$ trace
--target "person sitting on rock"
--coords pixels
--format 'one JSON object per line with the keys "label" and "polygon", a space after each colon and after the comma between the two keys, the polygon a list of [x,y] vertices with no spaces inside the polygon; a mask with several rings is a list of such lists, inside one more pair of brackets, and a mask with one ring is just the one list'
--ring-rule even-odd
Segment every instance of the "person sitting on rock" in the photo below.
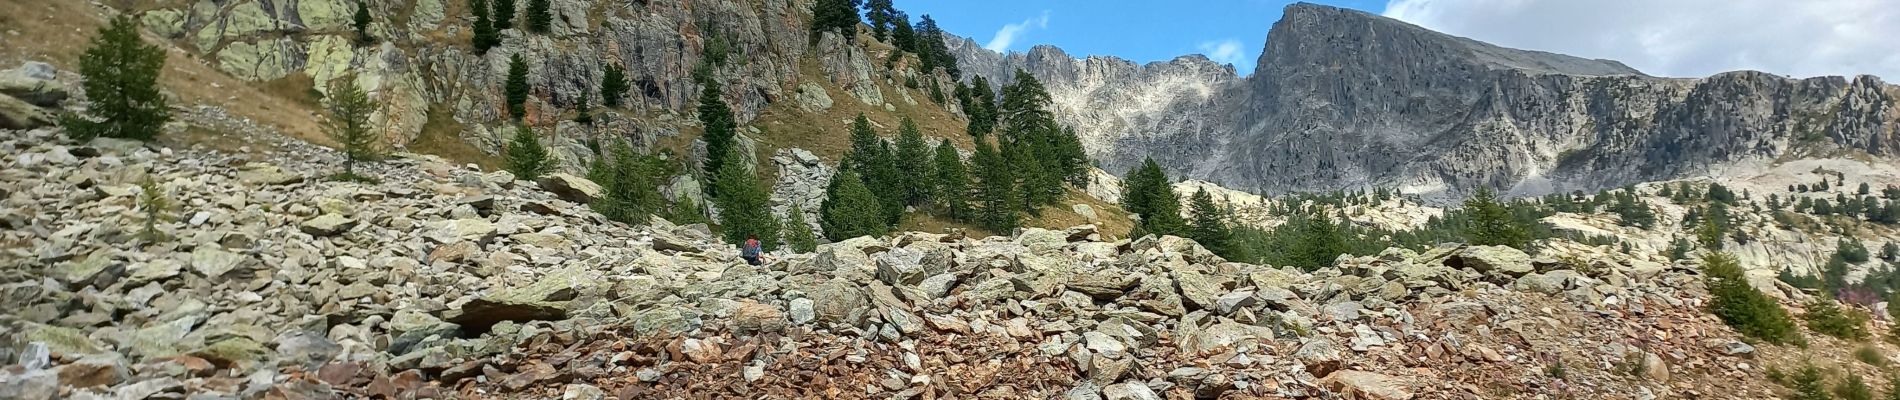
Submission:
{"label": "person sitting on rock", "polygon": [[758,266],[762,264],[763,256],[762,245],[756,235],[748,234],[746,239],[742,245],[741,252],[741,257],[746,260],[747,264],[754,266]]}

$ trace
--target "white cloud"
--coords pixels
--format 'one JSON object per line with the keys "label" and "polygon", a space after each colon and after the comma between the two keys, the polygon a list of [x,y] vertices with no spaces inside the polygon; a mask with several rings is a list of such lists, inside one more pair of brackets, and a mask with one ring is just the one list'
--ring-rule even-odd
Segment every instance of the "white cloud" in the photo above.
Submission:
{"label": "white cloud", "polygon": [[1045,10],[1039,17],[1028,19],[1016,24],[1008,24],[999,29],[992,38],[984,47],[992,51],[1005,52],[1023,33],[1032,28],[1041,29],[1047,27],[1049,20],[1049,11]]}
{"label": "white cloud", "polygon": [[1384,15],[1443,32],[1512,47],[1621,61],[1652,75],[1692,77],[1745,69],[1797,76],[1874,74],[1890,80],[1900,79],[1900,11],[1900,3],[1887,0],[1389,0]]}
{"label": "white cloud", "polygon": [[1242,65],[1245,55],[1241,42],[1234,39],[1224,39],[1226,40],[1204,42],[1198,45],[1198,49],[1207,57],[1215,62],[1238,65]]}

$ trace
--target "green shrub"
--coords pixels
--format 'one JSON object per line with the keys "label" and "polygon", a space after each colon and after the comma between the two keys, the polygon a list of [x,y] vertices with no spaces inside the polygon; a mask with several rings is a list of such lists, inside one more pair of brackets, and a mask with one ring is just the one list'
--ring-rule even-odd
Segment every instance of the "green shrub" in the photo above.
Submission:
{"label": "green shrub", "polygon": [[1825,297],[1817,297],[1807,304],[1807,312],[1804,317],[1810,330],[1833,337],[1852,340],[1862,340],[1870,336],[1866,327],[1869,317],[1864,313],[1857,310],[1843,309],[1834,299]]}
{"label": "green shrub", "polygon": [[1871,387],[1864,382],[1863,378],[1856,374],[1850,372],[1844,380],[1835,386],[1834,392],[1838,399],[1843,400],[1873,400],[1873,395]]}
{"label": "green shrub", "polygon": [[1870,345],[1863,345],[1857,349],[1854,353],[1856,359],[1864,363],[1878,367],[1886,365],[1887,361],[1886,357],[1882,354],[1878,348]]}
{"label": "green shrub", "polygon": [[1755,289],[1748,283],[1738,262],[1731,254],[1711,252],[1702,257],[1703,269],[1705,282],[1711,294],[1710,310],[1726,324],[1745,336],[1776,344],[1785,344],[1799,341],[1799,335],[1792,320],[1784,309],[1773,299]]}
{"label": "green shrub", "polygon": [[1794,392],[1787,398],[1791,400],[1831,400],[1830,395],[1826,392],[1821,370],[1814,366],[1809,364],[1804,366],[1787,379],[1787,387]]}

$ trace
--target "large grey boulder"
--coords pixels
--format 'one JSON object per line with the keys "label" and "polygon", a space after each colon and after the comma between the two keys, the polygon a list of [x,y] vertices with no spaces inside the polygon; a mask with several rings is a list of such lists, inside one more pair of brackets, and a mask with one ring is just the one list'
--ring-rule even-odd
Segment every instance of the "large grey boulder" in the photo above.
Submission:
{"label": "large grey boulder", "polygon": [[27,62],[20,66],[12,69],[0,71],[0,95],[10,96],[35,106],[44,107],[56,107],[70,96],[65,83],[58,80],[57,70],[50,65],[42,62]]}
{"label": "large grey boulder", "polygon": [[1469,268],[1485,274],[1518,277],[1535,271],[1528,254],[1520,250],[1505,246],[1470,246],[1460,251],[1446,261],[1446,265],[1455,268]]}
{"label": "large grey boulder", "polygon": [[578,203],[588,203],[601,197],[604,189],[598,184],[585,178],[566,173],[556,173],[544,175],[536,180],[542,189],[554,194],[565,200]]}
{"label": "large grey boulder", "polygon": [[54,121],[51,115],[44,110],[25,101],[6,95],[0,95],[0,129],[6,129],[27,130],[51,125]]}

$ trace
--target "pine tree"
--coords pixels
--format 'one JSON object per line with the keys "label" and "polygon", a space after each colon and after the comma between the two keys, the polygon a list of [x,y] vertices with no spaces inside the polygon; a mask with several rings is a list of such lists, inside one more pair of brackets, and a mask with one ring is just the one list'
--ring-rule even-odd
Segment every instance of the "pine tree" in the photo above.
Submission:
{"label": "pine tree", "polygon": [[859,173],[863,183],[874,193],[878,193],[883,205],[882,209],[888,224],[896,224],[906,204],[905,199],[902,172],[898,170],[895,153],[885,141],[878,136],[867,118],[860,114],[852,123],[850,140],[851,146],[844,158],[842,164]]}
{"label": "pine tree", "polygon": [[1290,257],[1294,264],[1309,270],[1331,266],[1338,256],[1347,252],[1349,247],[1341,228],[1322,207],[1314,206],[1310,211],[1299,223]]}
{"label": "pine tree", "polygon": [[965,166],[957,151],[948,139],[944,139],[936,146],[933,169],[936,174],[936,185],[933,191],[938,206],[942,208],[951,221],[968,221],[971,216],[969,200],[969,177]]}
{"label": "pine tree", "polygon": [[1186,223],[1181,217],[1179,200],[1172,190],[1172,184],[1156,162],[1150,158],[1130,173],[1124,183],[1122,201],[1124,210],[1141,216],[1140,228],[1146,233],[1160,235],[1182,235]]}
{"label": "pine tree", "polygon": [[736,148],[728,148],[717,171],[719,178],[714,181],[717,186],[715,201],[720,211],[720,224],[726,240],[731,243],[741,243],[750,236],[756,236],[767,251],[776,249],[779,242],[779,232],[778,221],[771,211],[769,196],[761,186],[757,177],[746,167]]}
{"label": "pine tree", "polygon": [[528,67],[525,60],[519,52],[510,57],[509,68],[505,84],[505,100],[511,117],[518,121],[526,117],[526,103],[529,96],[530,87],[528,81]]}
{"label": "pine tree", "polygon": [[357,34],[357,39],[360,44],[368,45],[374,42],[373,37],[369,34],[370,23],[372,22],[368,7],[363,0],[356,1],[356,10],[353,16],[353,26]]}
{"label": "pine tree", "polygon": [[977,185],[973,195],[976,200],[974,213],[975,221],[979,226],[996,233],[1005,233],[1013,231],[1021,221],[1020,201],[1015,192],[1013,172],[991,144],[986,141],[977,141],[972,169],[977,178]]}
{"label": "pine tree", "polygon": [[665,161],[655,156],[638,154],[624,141],[616,141],[607,156],[596,160],[589,168],[589,179],[601,185],[603,194],[601,198],[588,205],[610,220],[631,224],[644,224],[649,216],[658,213],[664,205],[665,200],[659,189],[664,177],[670,174]]}
{"label": "pine tree", "polygon": [[713,81],[706,81],[700,97],[698,108],[698,117],[704,130],[702,137],[706,145],[706,156],[701,167],[703,173],[710,179],[713,190],[710,195],[717,196],[718,182],[717,168],[723,164],[725,155],[738,153],[728,151],[734,148],[737,131],[737,123],[732,111],[723,99],[719,84]]}
{"label": "pine tree", "polygon": [[498,45],[500,40],[494,21],[491,19],[490,4],[489,0],[471,0],[470,6],[475,17],[471,42],[473,48],[478,55],[484,54],[490,49]]}
{"label": "pine tree", "polygon": [[674,203],[669,216],[665,219],[680,225],[697,224],[711,225],[712,221],[707,216],[705,209],[697,202],[690,198],[681,198],[678,202]]}
{"label": "pine tree", "polygon": [[865,6],[865,18],[872,29],[874,36],[880,40],[890,40],[889,35],[894,25],[898,23],[897,11],[895,10],[891,0],[869,0]]}
{"label": "pine tree", "polygon": [[907,14],[901,10],[895,12],[891,36],[891,40],[896,47],[900,50],[914,54],[919,54],[917,34],[910,22]]}
{"label": "pine tree", "polygon": [[69,116],[61,118],[61,123],[73,137],[85,139],[102,137],[152,141],[172,117],[157,82],[165,61],[165,53],[160,47],[145,44],[140,37],[138,20],[123,14],[100,29],[79,61],[79,71],[85,78],[81,85],[92,102],[85,117]]}
{"label": "pine tree", "polygon": [[791,208],[785,222],[785,241],[792,251],[799,253],[809,253],[815,251],[817,245],[815,235],[806,220],[802,207],[794,203]]}
{"label": "pine tree", "polygon": [[1232,240],[1232,232],[1226,221],[1232,217],[1226,211],[1215,204],[1210,194],[1203,188],[1191,196],[1189,210],[1193,218],[1188,231],[1188,237],[1194,240],[1210,251],[1225,258],[1234,259]]}
{"label": "pine tree", "polygon": [[377,158],[381,153],[380,138],[371,130],[370,119],[375,110],[376,106],[364,91],[360,89],[353,79],[336,79],[331,86],[328,108],[331,117],[324,122],[328,136],[339,144],[345,157],[345,177],[356,177],[354,167],[357,162]]}
{"label": "pine tree", "polygon": [[934,180],[933,163],[931,150],[914,121],[905,116],[901,121],[897,141],[895,159],[902,184],[905,205],[922,205],[930,198]]}
{"label": "pine tree", "polygon": [[820,209],[820,224],[824,231],[826,237],[834,242],[861,236],[876,236],[886,234],[889,228],[885,221],[881,202],[863,182],[854,171],[844,167],[833,179],[826,189],[826,198]]}
{"label": "pine tree", "polygon": [[840,34],[847,42],[854,41],[857,25],[862,22],[858,13],[858,7],[860,0],[818,0],[812,5],[813,21],[811,26],[810,41],[815,44],[823,32],[834,32]]}
{"label": "pine tree", "polygon": [[1464,202],[1464,207],[1469,218],[1466,229],[1469,243],[1474,245],[1493,246],[1507,246],[1522,249],[1528,245],[1529,235],[1525,228],[1517,223],[1507,207],[1496,199],[1494,192],[1489,187],[1480,187],[1474,196]]}
{"label": "pine tree", "polygon": [[968,95],[971,100],[965,111],[969,118],[968,130],[971,135],[980,138],[994,132],[997,121],[995,95],[987,79],[979,75],[972,78],[972,84]]}
{"label": "pine tree", "polygon": [[1615,202],[1611,207],[1611,211],[1619,216],[1619,222],[1625,226],[1649,229],[1653,227],[1656,221],[1654,211],[1645,203],[1637,200],[1631,191],[1627,190],[1615,195]]}
{"label": "pine tree", "polygon": [[630,88],[624,69],[618,63],[608,63],[603,65],[604,72],[600,88],[603,107],[620,107],[626,94]]}
{"label": "pine tree", "polygon": [[513,21],[516,11],[515,0],[493,0],[493,27],[498,31],[513,28]]}
{"label": "pine tree", "polygon": [[949,51],[944,40],[944,32],[929,15],[923,15],[920,21],[915,27],[918,54],[924,71],[933,71],[937,68],[943,68],[951,78],[960,78],[960,72],[956,59]]}
{"label": "pine tree", "polygon": [[166,213],[170,207],[170,202],[163,189],[149,173],[142,178],[139,185],[140,191],[137,200],[138,210],[144,214],[143,228],[140,234],[141,238],[148,243],[154,243],[166,236],[157,230],[156,224],[162,219],[166,218]]}
{"label": "pine tree", "polygon": [[543,34],[547,33],[551,30],[552,20],[552,14],[550,8],[550,0],[528,0],[526,9],[527,29],[530,32]]}
{"label": "pine tree", "polygon": [[1799,339],[1799,333],[1787,312],[1773,299],[1753,288],[1747,280],[1736,258],[1725,253],[1712,251],[1703,255],[1701,259],[1705,283],[1711,295],[1709,310],[1725,323],[1743,335],[1775,344],[1791,343]]}
{"label": "pine tree", "polygon": [[574,121],[584,125],[592,125],[593,120],[587,94],[584,91],[577,101],[576,107],[577,113]]}
{"label": "pine tree", "polygon": [[554,161],[545,147],[539,142],[538,138],[528,126],[524,124],[518,126],[505,151],[506,169],[520,179],[533,180],[554,169]]}

